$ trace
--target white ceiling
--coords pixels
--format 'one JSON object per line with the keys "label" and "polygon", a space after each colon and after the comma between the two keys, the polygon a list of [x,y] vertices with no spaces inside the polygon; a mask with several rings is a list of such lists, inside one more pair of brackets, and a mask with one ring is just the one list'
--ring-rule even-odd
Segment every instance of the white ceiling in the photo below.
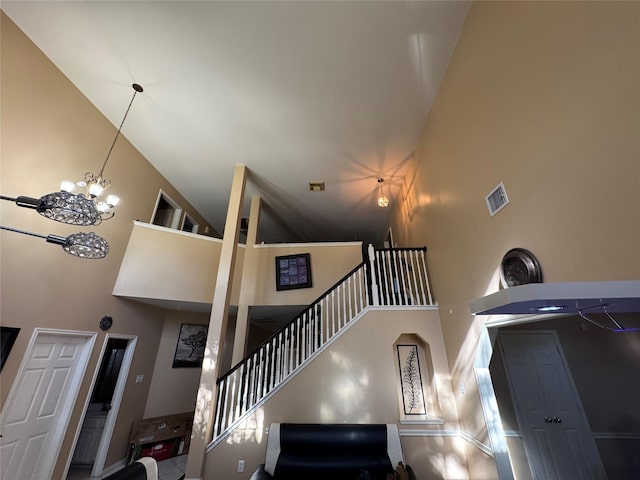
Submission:
{"label": "white ceiling", "polygon": [[[422,130],[463,25],[470,2],[443,1],[281,1],[1,1],[3,10],[115,126],[119,125],[133,92],[131,83],[140,83],[146,90],[136,98],[122,132],[155,167],[219,230],[223,230],[234,164],[246,164],[252,172],[244,215],[248,215],[250,195],[259,194],[263,199],[259,239],[266,242],[299,241],[380,241],[390,209],[376,207],[377,177],[383,177],[385,190],[392,202],[398,199],[407,164]],[[310,193],[309,181],[325,181],[326,192]]]}

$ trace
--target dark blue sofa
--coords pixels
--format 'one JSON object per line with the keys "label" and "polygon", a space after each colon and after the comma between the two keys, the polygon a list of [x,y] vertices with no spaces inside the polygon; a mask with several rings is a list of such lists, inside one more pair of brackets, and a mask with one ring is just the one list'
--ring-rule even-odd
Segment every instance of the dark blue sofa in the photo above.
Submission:
{"label": "dark blue sofa", "polygon": [[312,424],[272,423],[269,429],[265,461],[252,476],[250,480],[321,480],[355,480],[359,478],[385,478],[386,472],[392,471],[399,462],[403,462],[401,446],[397,426],[393,424]]}

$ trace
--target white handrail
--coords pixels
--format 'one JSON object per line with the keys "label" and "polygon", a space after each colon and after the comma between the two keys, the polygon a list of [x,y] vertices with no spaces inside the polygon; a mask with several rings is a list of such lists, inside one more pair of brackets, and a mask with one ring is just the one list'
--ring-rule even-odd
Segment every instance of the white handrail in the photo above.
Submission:
{"label": "white handrail", "polygon": [[220,437],[267,396],[271,395],[293,374],[303,367],[312,356],[338,334],[367,307],[380,305],[404,307],[410,305],[433,305],[426,268],[426,248],[412,249],[384,249],[376,252],[370,245],[368,262],[364,262],[304,311],[290,323],[274,335],[233,369],[219,380],[215,421],[213,432],[214,440]]}

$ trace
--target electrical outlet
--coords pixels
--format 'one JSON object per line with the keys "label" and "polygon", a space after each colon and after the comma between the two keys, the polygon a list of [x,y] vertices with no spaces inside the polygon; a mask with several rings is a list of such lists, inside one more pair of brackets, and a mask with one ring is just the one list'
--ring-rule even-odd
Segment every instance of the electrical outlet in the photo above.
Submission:
{"label": "electrical outlet", "polygon": [[144,375],[140,374],[141,375],[137,375],[135,382],[138,383],[142,383],[144,378]]}
{"label": "electrical outlet", "polygon": [[237,468],[237,472],[240,473],[244,472],[245,462],[244,460],[239,460],[238,463]]}

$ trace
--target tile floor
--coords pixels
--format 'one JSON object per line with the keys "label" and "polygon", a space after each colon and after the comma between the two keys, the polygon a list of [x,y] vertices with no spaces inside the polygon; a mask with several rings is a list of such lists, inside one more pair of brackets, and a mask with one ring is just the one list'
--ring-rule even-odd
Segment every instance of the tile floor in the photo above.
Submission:
{"label": "tile floor", "polygon": [[[187,459],[187,455],[181,455],[169,459],[158,462],[159,480],[179,480],[183,478]],[[91,479],[90,475],[91,471],[90,467],[85,468],[75,467],[70,469],[66,480],[96,480],[96,478]]]}

